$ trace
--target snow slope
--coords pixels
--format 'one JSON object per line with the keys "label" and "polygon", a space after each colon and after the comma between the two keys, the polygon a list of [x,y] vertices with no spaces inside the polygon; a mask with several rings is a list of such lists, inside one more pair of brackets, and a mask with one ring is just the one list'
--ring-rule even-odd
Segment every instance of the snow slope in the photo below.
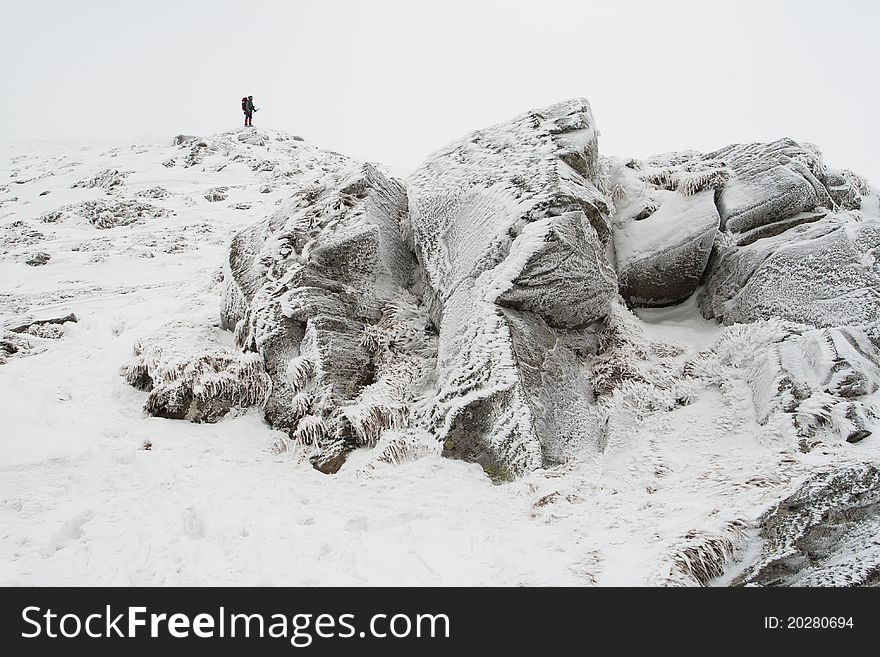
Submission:
{"label": "snow slope", "polygon": [[[10,149],[0,160],[0,324],[6,327],[74,312],[80,321],[38,334],[18,334],[17,349],[0,368],[0,584],[68,585],[251,584],[262,585],[403,584],[412,585],[638,585],[707,583],[734,551],[752,546],[758,517],[796,489],[812,472],[880,459],[877,439],[823,443],[805,454],[796,439],[757,420],[748,371],[739,365],[712,361],[693,386],[700,388],[692,404],[641,409],[637,399],[660,402],[668,392],[686,393],[678,379],[667,387],[668,376],[713,347],[730,330],[703,319],[692,300],[668,309],[638,310],[639,323],[621,310],[621,335],[638,325],[653,351],[627,357],[648,383],[612,396],[619,405],[604,449],[496,486],[478,465],[433,455],[396,465],[380,462],[369,449],[357,450],[335,476],[319,474],[286,435],[267,426],[259,409],[235,412],[213,425],[144,416],[145,393],[127,384],[119,369],[131,361],[134,345],[176,316],[199,328],[204,339],[232,346],[232,335],[218,327],[225,245],[235,232],[272,212],[309,174],[291,154],[314,148],[281,133],[259,129],[167,144],[106,148],[54,146],[43,151]],[[129,224],[100,229],[88,219],[88,201],[147,204],[154,209]],[[25,264],[38,252],[50,255],[44,266]],[[61,208],[74,208],[56,220],[40,221]],[[71,188],[82,180],[100,186]]]}

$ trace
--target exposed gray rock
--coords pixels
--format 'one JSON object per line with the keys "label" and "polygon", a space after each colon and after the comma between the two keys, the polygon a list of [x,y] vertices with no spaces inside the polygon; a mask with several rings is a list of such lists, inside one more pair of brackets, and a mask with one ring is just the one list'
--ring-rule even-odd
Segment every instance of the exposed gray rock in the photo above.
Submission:
{"label": "exposed gray rock", "polygon": [[41,266],[46,264],[50,261],[51,257],[50,253],[42,252],[37,252],[30,255],[26,258],[25,263],[30,266]]}
{"label": "exposed gray rock", "polygon": [[63,317],[43,319],[33,320],[6,330],[16,333],[21,333],[30,332],[33,327],[47,325],[58,325],[70,322],[76,323],[78,320],[75,314],[71,313]]}
{"label": "exposed gray rock", "polygon": [[124,184],[124,179],[132,172],[128,171],[121,171],[114,169],[108,169],[97,174],[93,177],[81,180],[73,184],[71,188],[102,188],[109,191]]}

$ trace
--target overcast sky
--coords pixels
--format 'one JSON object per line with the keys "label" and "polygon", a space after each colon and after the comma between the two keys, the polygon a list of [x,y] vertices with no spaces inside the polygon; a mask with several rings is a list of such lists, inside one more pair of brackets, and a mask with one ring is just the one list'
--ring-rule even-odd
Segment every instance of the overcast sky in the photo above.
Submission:
{"label": "overcast sky", "polygon": [[240,96],[252,93],[259,108],[254,124],[299,133],[311,142],[366,159],[409,168],[448,141],[468,131],[568,97],[589,97],[601,132],[600,149],[606,153],[641,156],[684,148],[710,150],[734,141],[771,140],[784,135],[818,144],[830,165],[855,169],[880,186],[880,132],[877,128],[880,4],[876,0],[640,1],[340,0],[237,1],[215,0],[0,0],[0,64],[3,100],[0,104],[0,138],[64,137],[167,138],[179,133],[209,134],[241,124]]}

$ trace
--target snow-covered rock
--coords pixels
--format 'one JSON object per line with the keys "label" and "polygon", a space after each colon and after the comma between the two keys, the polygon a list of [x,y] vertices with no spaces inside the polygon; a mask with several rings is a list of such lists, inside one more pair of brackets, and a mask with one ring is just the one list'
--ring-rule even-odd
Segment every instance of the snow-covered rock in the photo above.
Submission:
{"label": "snow-covered rock", "polygon": [[388,428],[402,423],[399,412],[385,412],[382,402],[372,407],[379,415],[369,422],[354,420],[364,410],[356,408],[358,395],[374,393],[380,364],[365,335],[367,327],[379,324],[410,284],[415,260],[405,245],[400,223],[406,212],[406,196],[402,184],[368,164],[361,164],[315,149],[296,164],[306,169],[300,190],[267,219],[237,234],[230,247],[227,274],[227,289],[222,316],[224,326],[235,331],[237,345],[245,350],[263,355],[274,385],[266,406],[267,418],[302,442],[320,448],[315,465],[332,473],[341,466],[345,453],[358,444],[375,442],[375,431],[366,427],[375,421]]}
{"label": "snow-covered rock", "polygon": [[15,220],[0,226],[0,254],[5,254],[18,249],[35,245],[46,239],[45,233],[38,229],[31,223],[21,220]]}
{"label": "snow-covered rock", "polygon": [[256,353],[240,352],[223,344],[211,328],[179,321],[168,324],[155,334],[134,345],[134,358],[124,369],[123,373],[130,385],[149,392],[144,408],[149,415],[173,419],[184,419],[194,422],[214,422],[235,407],[259,406],[265,404],[272,387],[261,356]]}
{"label": "snow-covered rock", "polygon": [[[880,244],[880,215],[876,212],[877,196],[861,178],[851,172],[828,169],[817,149],[786,138],[770,143],[735,144],[706,155],[689,150],[619,167],[623,201],[619,201],[615,236],[622,293],[634,303],[647,305],[665,300],[658,286],[689,293],[702,281],[698,297],[704,315],[729,324],[776,317],[821,327],[856,326],[863,328],[877,341],[880,310],[880,277],[876,253]],[[675,218],[679,227],[673,234],[681,244],[691,234],[690,247],[679,246],[660,225],[651,233],[651,222],[656,215]],[[712,198],[721,222],[707,270],[707,249],[712,224],[708,199]],[[663,213],[665,191],[650,189],[651,185],[687,194],[699,189],[711,189],[688,199],[676,196],[671,212]],[[640,269],[632,266],[632,251],[649,252]],[[680,288],[675,285],[684,271],[689,285]],[[641,189],[631,182],[636,175],[645,183]],[[706,197],[701,213],[694,198]]]}
{"label": "snow-covered rock", "polygon": [[720,220],[714,200],[714,186],[721,185],[728,175],[727,170],[715,162],[706,163],[700,160],[687,160],[683,163],[656,160],[643,163],[634,161],[618,167],[611,183],[615,185],[614,247],[621,294],[631,303],[638,306],[664,306],[680,302],[693,294],[702,279],[718,232]]}
{"label": "snow-covered rock", "polygon": [[205,193],[205,199],[211,202],[216,202],[223,201],[227,199],[227,195],[229,188],[224,186],[212,188]]}
{"label": "snow-covered rock", "polygon": [[[732,145],[705,156],[709,159],[722,160],[735,174],[723,185],[718,202],[723,229],[732,233],[744,233],[764,225],[784,220],[820,207],[830,210],[837,206],[825,184],[826,179],[845,185],[842,173],[825,174],[827,169],[818,150],[814,146],[801,144],[787,138],[770,143],[756,143]],[[855,196],[844,209],[858,208]],[[838,199],[843,201],[845,194],[838,194]]]}
{"label": "snow-covered rock", "polygon": [[109,169],[99,173],[92,177],[78,181],[71,186],[75,189],[80,188],[86,189],[97,188],[102,188],[109,191],[124,184],[125,178],[133,172],[127,171],[121,171],[114,169]]}
{"label": "snow-covered rock", "polygon": [[877,539],[880,529],[880,470],[875,465],[860,464],[843,468],[821,471],[808,478],[796,491],[776,505],[761,518],[759,524],[762,549],[756,562],[748,565],[744,573],[735,580],[735,584],[805,586],[876,586],[880,578],[880,544]]}
{"label": "snow-covered rock", "polygon": [[[877,577],[873,549],[880,394],[876,334],[878,198],[856,174],[826,169],[812,148],[789,141],[735,146],[713,153],[678,152],[636,161],[599,156],[593,119],[586,101],[569,101],[469,135],[433,155],[404,183],[384,171],[272,130],[243,129],[155,145],[37,153],[27,149],[0,161],[0,395],[6,403],[0,440],[9,466],[0,480],[0,521],[12,540],[0,543],[1,583],[331,583],[707,585],[713,581],[796,584],[872,583]],[[124,183],[101,187],[101,172],[125,172]],[[46,267],[25,264],[37,252],[51,256]],[[192,560],[194,538],[210,558]],[[210,201],[204,194],[221,187],[226,198]],[[338,475],[316,477],[311,464]],[[259,547],[257,561],[241,541]]]}
{"label": "snow-covered rock", "polygon": [[865,329],[876,343],[880,343],[880,223],[876,219],[868,220],[854,212],[828,215],[820,220],[795,226],[778,235],[759,239],[750,244],[739,246],[720,239],[705,283],[698,297],[704,316],[718,319],[727,324],[776,317],[820,327],[850,326]]}
{"label": "snow-covered rock", "polygon": [[773,319],[729,327],[710,350],[703,352],[687,365],[690,375],[708,376],[708,381],[723,386],[726,379],[739,378],[748,385],[755,417],[758,424],[790,437],[807,452],[823,440],[856,443],[871,434],[870,428],[880,417],[880,411],[871,396],[880,388],[880,354],[863,332],[856,328],[818,329]]}
{"label": "snow-covered rock", "polygon": [[168,213],[165,209],[134,199],[113,198],[108,200],[100,199],[86,201],[82,203],[65,206],[46,213],[39,217],[40,222],[51,224],[60,222],[85,220],[97,229],[108,229],[163,217]]}
{"label": "snow-covered rock", "polygon": [[592,182],[598,167],[597,128],[588,102],[576,100],[521,115],[513,120],[468,135],[435,153],[408,178],[410,240],[422,267],[431,316],[440,331],[438,366],[439,392],[432,411],[434,427],[447,455],[475,461],[501,479],[559,460],[565,444],[587,442],[596,430],[588,410],[590,391],[576,355],[582,340],[579,330],[606,317],[618,283],[605,251],[610,235],[607,200]]}

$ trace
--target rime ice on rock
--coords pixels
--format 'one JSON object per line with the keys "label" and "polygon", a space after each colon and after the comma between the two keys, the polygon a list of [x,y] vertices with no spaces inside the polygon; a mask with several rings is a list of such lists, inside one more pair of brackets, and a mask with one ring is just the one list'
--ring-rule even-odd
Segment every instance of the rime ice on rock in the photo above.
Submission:
{"label": "rime ice on rock", "polygon": [[716,242],[715,253],[698,298],[704,316],[717,318],[727,324],[776,317],[821,327],[848,326],[864,328],[876,343],[880,344],[880,270],[877,265],[880,248],[880,222],[860,210],[863,199],[877,202],[866,183],[852,172],[828,170],[815,148],[784,139],[770,144],[733,145],[705,157],[723,159],[733,173],[716,197],[724,232]]}
{"label": "rime ice on rock", "polygon": [[718,231],[720,220],[714,201],[715,188],[723,184],[729,173],[722,163],[712,160],[691,160],[692,155],[688,153],[655,158],[646,162],[630,161],[623,165],[618,164],[611,183],[615,189],[614,249],[621,294],[635,306],[664,306],[674,304],[687,298],[697,289],[706,268]]}
{"label": "rime ice on rock", "polygon": [[[274,384],[266,405],[266,416],[273,425],[288,430],[295,440],[318,447],[317,467],[334,473],[342,464],[346,451],[359,444],[373,444],[382,430],[405,424],[406,396],[394,401],[396,391],[391,383],[383,396],[378,389],[388,371],[378,340],[369,340],[366,328],[390,322],[395,308],[416,305],[416,300],[405,296],[413,274],[414,259],[403,240],[400,223],[407,210],[404,186],[373,167],[316,150],[297,163],[306,170],[298,191],[273,215],[236,235],[229,250],[226,297],[222,315],[223,325],[234,331],[239,348],[261,354]],[[418,388],[419,374],[408,379],[403,373],[396,384]],[[422,316],[420,330],[423,335],[427,319]]]}
{"label": "rime ice on rock", "polygon": [[744,322],[775,316],[823,327],[850,326],[864,328],[880,345],[880,273],[877,266],[877,254],[880,249],[880,223],[863,222],[847,214],[829,216],[820,221],[795,227],[777,236],[765,238],[744,246],[720,243],[705,286],[698,298],[704,314],[708,317],[716,317],[725,323]]}
{"label": "rime ice on rock", "polygon": [[500,478],[562,459],[567,443],[595,443],[595,418],[587,376],[577,354],[584,341],[583,329],[606,316],[618,282],[604,252],[610,236],[607,201],[593,183],[598,167],[597,130],[588,102],[578,99],[524,114],[509,122],[472,133],[432,155],[408,180],[411,238],[423,270],[432,319],[440,328],[438,367],[439,392],[433,408],[434,427],[448,455],[476,461]]}
{"label": "rime ice on rock", "polygon": [[634,305],[655,306],[679,302],[699,289],[698,300],[704,315],[729,324],[776,317],[821,327],[856,326],[866,329],[875,341],[880,340],[880,272],[877,267],[880,232],[877,216],[870,216],[861,205],[876,206],[876,195],[861,178],[851,172],[828,169],[816,148],[784,138],[772,143],[735,144],[705,155],[692,151],[657,156],[644,161],[615,161],[610,171],[615,201],[614,242],[621,294]]}
{"label": "rime ice on rock", "polygon": [[110,169],[101,172],[90,178],[81,180],[73,184],[71,188],[103,188],[109,192],[115,188],[124,184],[124,179],[133,172],[127,171],[121,171],[114,169]]}
{"label": "rime ice on rock", "polygon": [[[171,164],[220,170],[228,159],[264,175],[266,192],[290,190],[278,211],[235,236],[229,251],[222,319],[242,353],[259,355],[272,386],[262,404],[268,420],[298,442],[315,446],[317,467],[332,473],[354,445],[374,445],[385,459],[395,461],[442,446],[444,454],[478,462],[496,479],[567,460],[580,451],[614,448],[632,423],[690,402],[704,389],[733,376],[749,389],[758,421],[809,446],[825,438],[854,442],[866,436],[875,410],[868,400],[876,384],[877,296],[877,199],[857,175],[826,169],[815,149],[789,140],[731,146],[709,154],[687,151],[638,160],[599,158],[594,120],[586,100],[571,100],[470,134],[435,153],[403,184],[375,168],[272,132],[241,130],[210,138],[180,137]],[[639,319],[616,301],[618,290],[631,306],[674,305],[696,292],[702,313],[727,323],[754,322],[744,333],[735,327],[694,367],[710,368],[699,375],[672,363],[680,352],[644,338]],[[63,208],[43,218],[55,223],[79,208]]]}
{"label": "rime ice on rock", "polygon": [[149,391],[144,410],[151,415],[173,419],[185,419],[195,422],[215,422],[234,407],[245,407],[264,404],[271,390],[272,384],[265,370],[262,357],[255,353],[243,353],[228,348],[218,342],[212,330],[183,322],[174,322],[165,326],[155,334],[135,345],[135,357],[124,369],[124,374],[131,385]]}
{"label": "rime ice on rock", "polygon": [[756,562],[749,565],[733,583],[769,586],[876,586],[880,580],[880,543],[876,540],[880,530],[880,470],[873,464],[859,464],[842,468],[819,471],[809,478],[791,495],[777,504],[761,518],[759,523],[762,551]]}
{"label": "rime ice on rock", "polygon": [[736,377],[748,384],[757,422],[797,442],[806,452],[823,439],[856,443],[871,434],[869,428],[880,416],[871,396],[880,387],[880,354],[863,331],[853,328],[822,329],[771,319],[728,327],[711,350],[703,353],[688,365],[692,374],[702,373],[703,378],[720,386]]}

